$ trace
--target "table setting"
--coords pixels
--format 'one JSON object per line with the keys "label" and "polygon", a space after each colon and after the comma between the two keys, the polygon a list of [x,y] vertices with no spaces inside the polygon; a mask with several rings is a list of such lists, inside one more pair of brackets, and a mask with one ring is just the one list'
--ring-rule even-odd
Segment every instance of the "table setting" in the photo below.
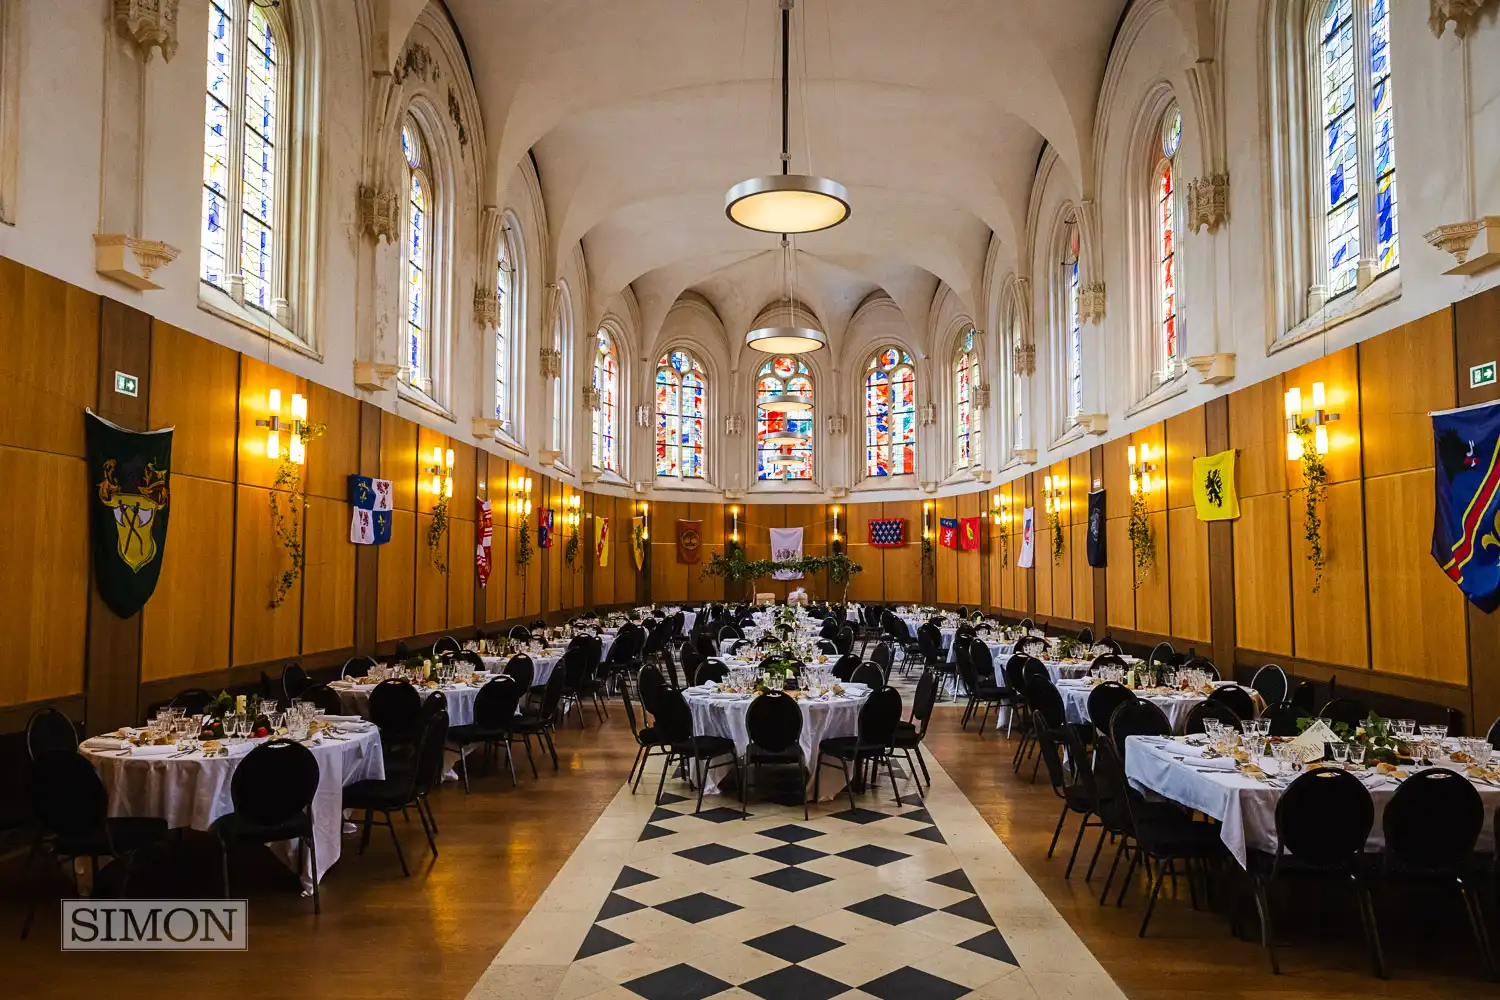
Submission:
{"label": "table setting", "polygon": [[329,688],[336,692],[345,711],[351,717],[368,718],[370,694],[378,684],[389,679],[405,680],[412,684],[423,700],[440,693],[445,699],[451,725],[465,725],[473,722],[473,708],[478,692],[493,674],[471,671],[463,664],[448,660],[439,660],[426,667],[413,667],[377,665],[364,677],[345,678],[328,683]]}
{"label": "table setting", "polygon": [[[1162,710],[1174,730],[1180,732],[1193,708],[1204,701],[1218,688],[1239,686],[1233,681],[1214,681],[1206,672],[1195,670],[1170,671],[1141,683],[1134,669],[1103,665],[1092,677],[1072,678],[1054,676],[1054,682],[1062,696],[1067,721],[1074,723],[1094,723],[1088,712],[1088,699],[1095,686],[1110,681],[1125,684],[1142,700],[1150,702]],[[1162,683],[1151,683],[1159,679]]]}

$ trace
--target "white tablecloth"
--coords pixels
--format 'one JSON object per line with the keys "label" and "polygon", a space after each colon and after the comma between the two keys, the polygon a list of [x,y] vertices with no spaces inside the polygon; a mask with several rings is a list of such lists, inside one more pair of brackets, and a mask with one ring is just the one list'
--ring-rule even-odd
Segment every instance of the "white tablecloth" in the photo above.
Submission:
{"label": "white tablecloth", "polygon": [[[446,700],[450,726],[466,725],[473,723],[473,708],[480,685],[473,686],[465,684],[438,688],[417,687],[418,694],[424,700],[440,692]],[[330,682],[329,687],[337,692],[346,714],[369,718],[369,699],[375,685],[348,681]]]}
{"label": "white tablecloth", "polygon": [[[541,687],[546,685],[555,667],[561,662],[565,649],[554,649],[544,653],[527,653],[533,663],[534,670],[532,687]],[[486,656],[481,658],[487,670],[493,673],[503,673],[511,655],[494,657]]]}
{"label": "white tablecloth", "polygon": [[[1240,865],[1245,868],[1250,850],[1276,852],[1275,809],[1285,785],[1294,775],[1278,776],[1276,762],[1264,757],[1256,762],[1276,779],[1273,783],[1252,779],[1238,772],[1227,758],[1204,760],[1201,749],[1179,741],[1148,737],[1129,737],[1126,742],[1125,774],[1133,786],[1190,807],[1221,822],[1221,839]],[[1365,850],[1383,851],[1383,810],[1399,784],[1366,771],[1361,776],[1374,802],[1374,821]],[[1484,825],[1475,850],[1489,852],[1494,847],[1494,817],[1500,801],[1500,788],[1481,783],[1474,784],[1484,802]]]}
{"label": "white tablecloth", "polygon": [[[996,669],[997,673],[1003,670],[1004,664],[1014,653],[1014,643],[1010,642],[994,641],[986,639],[985,644],[989,648],[993,663]],[[948,647],[947,663],[956,663],[957,658],[956,647],[952,645],[950,640]]]}
{"label": "white tablecloth", "polygon": [[[260,741],[233,742],[230,757],[205,758],[196,754],[186,758],[138,757],[83,751],[98,770],[107,790],[110,816],[165,818],[169,827],[209,831],[214,820],[233,811],[230,788],[232,775],[243,757]],[[341,855],[342,788],[359,780],[385,777],[379,731],[372,726],[362,733],[346,733],[343,740],[322,739],[310,747],[320,769],[319,784],[311,807],[318,869],[314,876],[304,865],[301,874],[304,891],[311,892],[312,878],[319,880]],[[297,864],[297,849],[294,841],[273,845],[273,850],[290,866]]]}
{"label": "white tablecloth", "polygon": [[[1167,695],[1157,694],[1140,695],[1141,700],[1151,702],[1164,712],[1174,731],[1180,733],[1193,707],[1206,701],[1205,695],[1184,693]],[[1057,684],[1063,699],[1066,720],[1071,723],[1088,723],[1092,721],[1089,716],[1087,704],[1094,685],[1086,681],[1062,681]]]}

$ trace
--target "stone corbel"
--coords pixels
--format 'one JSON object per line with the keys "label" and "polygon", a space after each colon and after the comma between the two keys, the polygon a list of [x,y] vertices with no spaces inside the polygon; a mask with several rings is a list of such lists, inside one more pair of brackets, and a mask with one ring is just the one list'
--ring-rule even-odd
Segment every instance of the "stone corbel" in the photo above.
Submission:
{"label": "stone corbel", "polygon": [[492,288],[476,285],[473,297],[473,309],[475,321],[482,327],[487,329],[498,325],[499,319],[499,297],[497,292]]}
{"label": "stone corbel", "polygon": [[1075,419],[1076,423],[1090,435],[1102,435],[1108,432],[1108,413],[1102,413],[1078,414]]}
{"label": "stone corbel", "polygon": [[746,423],[744,416],[741,414],[732,414],[725,417],[724,424],[724,430],[727,435],[739,435],[744,432]]}
{"label": "stone corbel", "polygon": [[847,428],[848,420],[846,415],[842,414],[834,414],[828,416],[826,422],[827,430],[830,435],[841,435],[847,432]]}
{"label": "stone corbel", "polygon": [[1201,379],[1206,384],[1216,385],[1234,379],[1236,372],[1236,355],[1231,353],[1206,354],[1187,358],[1187,364],[1200,373]]}
{"label": "stone corbel", "polygon": [[1200,178],[1189,183],[1187,194],[1187,211],[1189,228],[1195,233],[1205,227],[1213,234],[1228,217],[1229,174],[1223,173]]}
{"label": "stone corbel", "polygon": [[395,243],[398,239],[399,227],[399,200],[396,193],[378,189],[370,185],[360,185],[358,192],[360,229],[379,242]]}
{"label": "stone corbel", "polygon": [[930,426],[936,423],[937,415],[937,406],[933,403],[929,402],[919,406],[919,413],[920,421],[923,426]]}
{"label": "stone corbel", "polygon": [[373,392],[384,391],[393,388],[390,381],[398,375],[399,365],[367,361],[355,361],[354,366],[354,379],[356,387]]}
{"label": "stone corbel", "polygon": [[602,397],[601,392],[590,384],[585,384],[582,388],[583,407],[588,410],[595,412],[599,411],[602,406]]}
{"label": "stone corbel", "polygon": [[644,428],[651,426],[651,408],[646,404],[640,404],[635,407],[635,422],[637,427]]}
{"label": "stone corbel", "polygon": [[480,439],[492,439],[496,433],[504,429],[505,421],[497,418],[489,417],[474,417],[472,423],[471,432],[473,437]]}
{"label": "stone corbel", "polygon": [[1443,272],[1449,275],[1473,275],[1500,263],[1500,216],[1487,216],[1477,220],[1441,225],[1423,234],[1428,243],[1454,257],[1455,264]]}
{"label": "stone corbel", "polygon": [[543,346],[540,350],[540,371],[543,378],[552,379],[560,379],[562,372],[562,354],[559,349]]}
{"label": "stone corbel", "polygon": [[160,49],[165,61],[170,62],[178,47],[177,28],[179,0],[114,0],[114,18],[120,29],[136,42],[141,51],[143,61],[150,62],[153,49]]}
{"label": "stone corbel", "polygon": [[849,487],[841,486],[835,486],[830,488],[829,493],[833,499],[843,499],[849,496]]}
{"label": "stone corbel", "polygon": [[992,474],[991,470],[984,468],[976,468],[972,470],[972,476],[975,481],[988,484],[992,478]]}
{"label": "stone corbel", "polygon": [[587,485],[597,483],[601,477],[600,471],[591,467],[583,470],[580,474],[580,478],[581,482]]}
{"label": "stone corbel", "polygon": [[1455,35],[1461,39],[1466,37],[1474,26],[1480,14],[1490,0],[1430,0],[1430,10],[1429,25],[1435,36],[1441,39],[1450,20],[1455,24]]}
{"label": "stone corbel", "polygon": [[930,494],[935,493],[939,487],[939,483],[935,481],[925,481],[920,483],[920,487],[923,492]]}
{"label": "stone corbel", "polygon": [[162,241],[145,239],[122,234],[95,234],[93,238],[95,247],[96,272],[138,290],[154,290],[163,287],[151,280],[154,272],[177,258],[180,250]]}
{"label": "stone corbel", "polygon": [[552,449],[540,449],[538,454],[540,462],[544,467],[555,467],[561,458],[561,451]]}
{"label": "stone corbel", "polygon": [[1084,323],[1100,324],[1105,320],[1106,300],[1106,287],[1104,283],[1095,281],[1081,288],[1079,292],[1079,311],[1080,321]]}
{"label": "stone corbel", "polygon": [[982,384],[971,387],[971,406],[977,411],[983,411],[989,408],[991,400],[991,388],[989,384]]}
{"label": "stone corbel", "polygon": [[1031,448],[1017,448],[1012,451],[1015,458],[1024,464],[1033,465],[1037,464],[1038,456],[1037,449]]}
{"label": "stone corbel", "polygon": [[1036,352],[1035,345],[1030,343],[1015,344],[1014,351],[1013,366],[1015,373],[1022,376],[1029,377],[1035,374],[1035,358]]}

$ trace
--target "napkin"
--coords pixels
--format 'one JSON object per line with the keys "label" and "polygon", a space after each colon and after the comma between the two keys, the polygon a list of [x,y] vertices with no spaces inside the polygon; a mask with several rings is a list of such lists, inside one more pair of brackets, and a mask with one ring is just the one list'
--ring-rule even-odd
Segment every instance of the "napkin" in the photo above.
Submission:
{"label": "napkin", "polygon": [[133,748],[131,756],[148,758],[170,756],[179,752],[177,746],[173,745],[156,745],[137,747]]}
{"label": "napkin", "polygon": [[131,745],[125,739],[101,736],[97,736],[84,740],[81,745],[81,749],[93,751],[116,751],[124,749]]}
{"label": "napkin", "polygon": [[330,722],[347,723],[357,723],[366,721],[361,716],[355,715],[338,715],[320,714],[319,717]]}

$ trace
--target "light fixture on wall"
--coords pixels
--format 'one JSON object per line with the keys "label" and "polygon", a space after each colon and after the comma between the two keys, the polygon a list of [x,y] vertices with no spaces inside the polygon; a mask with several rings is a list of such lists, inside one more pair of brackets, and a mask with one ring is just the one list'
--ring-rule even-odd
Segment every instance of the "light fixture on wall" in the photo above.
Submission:
{"label": "light fixture on wall", "polygon": [[1007,523],[1009,519],[1008,503],[1000,493],[993,493],[992,498],[991,511],[992,523],[997,526]]}
{"label": "light fixture on wall", "polygon": [[639,504],[639,514],[645,519],[643,524],[642,541],[649,540],[650,536],[649,502],[642,500]]}
{"label": "light fixture on wall", "polygon": [[1311,427],[1314,449],[1318,455],[1327,455],[1330,449],[1328,430],[1326,424],[1340,419],[1340,414],[1326,412],[1326,393],[1324,382],[1313,382],[1311,395],[1312,415],[1307,418],[1302,417],[1303,403],[1300,386],[1291,388],[1285,393],[1285,408],[1287,431],[1287,460],[1292,461],[1300,460],[1304,451],[1303,431]]}
{"label": "light fixture on wall", "polygon": [[725,200],[725,211],[730,220],[749,229],[769,233],[792,234],[820,231],[840,224],[850,216],[849,192],[841,183],[825,177],[790,173],[789,133],[790,60],[790,19],[795,0],[780,0],[782,73],[781,78],[781,173],[751,178],[730,187]]}
{"label": "light fixture on wall", "polygon": [[440,446],[435,446],[432,455],[433,464],[424,470],[432,476],[430,488],[434,496],[452,497],[453,493],[454,450],[450,448],[445,450]]}
{"label": "light fixture on wall", "polygon": [[511,485],[512,501],[512,509],[514,513],[524,516],[530,516],[532,506],[530,495],[532,488],[532,477],[517,477],[513,478]]}
{"label": "light fixture on wall", "polygon": [[568,509],[564,513],[564,521],[567,526],[577,528],[581,521],[580,511],[582,496],[576,493],[566,498],[565,504]]}
{"label": "light fixture on wall", "polygon": [[922,509],[922,536],[924,540],[931,540],[933,536],[931,524],[933,505],[932,501],[924,501]]}
{"label": "light fixture on wall", "polygon": [[1137,459],[1137,447],[1132,445],[1127,448],[1127,462],[1129,470],[1129,492],[1133,496],[1140,492],[1149,493],[1152,488],[1151,473],[1158,469],[1158,465],[1151,462],[1150,444],[1142,444],[1139,449],[1139,463]]}
{"label": "light fixture on wall", "polygon": [[1066,479],[1062,475],[1054,476],[1044,476],[1043,494],[1045,505],[1045,513],[1049,514],[1062,511],[1062,500],[1065,495]]}
{"label": "light fixture on wall", "polygon": [[730,506],[731,520],[731,530],[730,541],[734,544],[738,544],[739,540],[738,524],[739,510],[738,506]]}
{"label": "light fixture on wall", "polygon": [[[305,465],[305,450],[303,435],[307,428],[308,409],[306,398],[298,392],[291,395],[292,422],[289,428],[290,434],[286,459],[296,465]],[[280,440],[281,420],[281,390],[272,388],[268,394],[267,418],[254,421],[257,427],[267,427],[266,448],[266,457],[274,462],[281,458]]]}
{"label": "light fixture on wall", "polygon": [[841,537],[839,529],[840,506],[834,505],[830,508],[831,522],[831,542],[836,545],[841,541]]}

